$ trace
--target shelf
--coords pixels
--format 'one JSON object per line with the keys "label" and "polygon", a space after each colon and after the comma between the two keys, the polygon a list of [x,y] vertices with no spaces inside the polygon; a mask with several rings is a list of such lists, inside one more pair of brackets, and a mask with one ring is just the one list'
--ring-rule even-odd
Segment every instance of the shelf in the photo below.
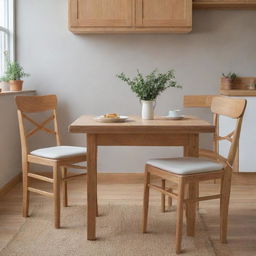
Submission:
{"label": "shelf", "polygon": [[212,0],[207,1],[205,0],[196,0],[194,1],[193,2],[193,8],[196,9],[227,9],[254,10],[256,9],[256,1],[251,0],[249,1],[241,0],[239,1],[235,0],[237,1],[218,0],[220,1]]}
{"label": "shelf", "polygon": [[256,90],[240,90],[236,89],[238,90],[220,90],[220,94],[222,95],[231,96],[256,96]]}
{"label": "shelf", "polygon": [[4,96],[17,95],[28,93],[34,93],[37,91],[33,90],[25,90],[21,91],[8,91],[0,92],[0,96]]}

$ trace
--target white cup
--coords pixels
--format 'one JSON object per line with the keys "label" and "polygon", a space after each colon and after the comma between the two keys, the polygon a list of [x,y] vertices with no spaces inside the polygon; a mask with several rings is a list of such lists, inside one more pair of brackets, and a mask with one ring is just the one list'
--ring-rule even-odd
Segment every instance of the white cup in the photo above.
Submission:
{"label": "white cup", "polygon": [[169,117],[174,118],[181,117],[181,110],[170,110],[168,114]]}

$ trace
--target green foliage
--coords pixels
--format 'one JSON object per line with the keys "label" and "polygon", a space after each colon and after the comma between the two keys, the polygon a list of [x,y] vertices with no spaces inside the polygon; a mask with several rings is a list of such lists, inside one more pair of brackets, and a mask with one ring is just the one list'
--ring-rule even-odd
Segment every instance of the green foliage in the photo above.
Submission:
{"label": "green foliage", "polygon": [[222,76],[225,78],[227,78],[231,80],[232,81],[236,79],[237,78],[237,74],[235,73],[230,72],[227,74],[222,73]]}
{"label": "green foliage", "polygon": [[168,88],[171,87],[181,88],[183,87],[179,85],[178,86],[176,81],[175,80],[174,70],[171,70],[164,74],[160,73],[158,73],[156,69],[154,71],[149,74],[145,76],[143,76],[137,69],[137,76],[132,79],[128,77],[123,73],[122,73],[116,76],[128,84],[131,88],[131,89],[137,96],[140,100],[150,101],[154,100],[164,91]]}
{"label": "green foliage", "polygon": [[9,82],[8,78],[6,76],[2,76],[1,78],[0,76],[0,82]]}
{"label": "green foliage", "polygon": [[26,77],[30,76],[29,74],[25,73],[23,68],[19,63],[15,62],[9,62],[7,66],[7,70],[5,72],[5,76],[0,79],[4,79],[8,81],[13,80],[20,80],[24,77]]}

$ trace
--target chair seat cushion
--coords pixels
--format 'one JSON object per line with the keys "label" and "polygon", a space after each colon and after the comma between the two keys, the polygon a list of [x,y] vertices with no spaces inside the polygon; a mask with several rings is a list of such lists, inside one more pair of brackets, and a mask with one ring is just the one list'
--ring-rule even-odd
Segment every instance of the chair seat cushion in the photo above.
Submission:
{"label": "chair seat cushion", "polygon": [[49,147],[35,150],[30,153],[32,155],[41,157],[46,158],[53,159],[68,158],[68,157],[84,155],[86,154],[87,150],[85,147],[64,146],[56,146],[54,147]]}
{"label": "chair seat cushion", "polygon": [[224,168],[224,165],[218,162],[215,162],[210,160],[206,158],[184,157],[183,158],[179,158],[157,159],[153,159],[148,161],[147,164],[163,170],[166,171],[177,174],[184,175],[189,174],[193,174],[207,172],[216,171],[220,170]]}

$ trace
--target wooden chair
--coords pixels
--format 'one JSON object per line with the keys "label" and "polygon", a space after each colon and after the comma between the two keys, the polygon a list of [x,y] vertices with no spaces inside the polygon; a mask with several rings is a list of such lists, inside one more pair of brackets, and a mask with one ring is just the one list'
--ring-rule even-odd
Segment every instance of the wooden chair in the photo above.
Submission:
{"label": "wooden chair", "polygon": [[[223,137],[217,136],[214,140],[228,139],[231,143],[229,154],[227,159],[221,156],[216,153],[211,156],[213,160],[201,157],[197,158],[188,157],[180,158],[158,159],[149,160],[146,165],[145,170],[145,185],[144,192],[143,215],[143,233],[147,230],[149,195],[149,188],[159,191],[165,196],[177,199],[176,241],[176,254],[181,252],[182,229],[183,221],[183,211],[184,205],[186,210],[187,224],[187,235],[194,236],[195,230],[196,202],[215,199],[220,199],[220,238],[223,243],[227,243],[227,229],[228,213],[231,183],[232,169],[238,145],[243,116],[246,106],[246,100],[223,97],[215,97],[212,101],[211,109],[214,114],[215,123],[217,125],[220,114],[237,120],[235,130],[228,135]],[[220,193],[216,195],[206,196],[200,197],[197,192],[199,181],[221,179],[221,185]],[[172,188],[165,188],[165,180],[171,181],[179,185],[177,193],[173,192]],[[150,183],[151,175],[161,178],[162,182],[162,186],[157,186]],[[188,188],[188,198],[185,198],[185,187]]]}
{"label": "wooden chair", "polygon": [[[214,97],[219,97],[216,95],[185,95],[184,98],[184,107],[189,108],[211,108],[212,101]],[[219,149],[218,144],[219,146],[218,140],[215,140],[216,137],[218,137],[219,129],[219,124],[217,119],[215,119],[215,116],[213,112],[213,121],[216,126],[216,128],[215,135],[214,133],[212,144],[213,142],[213,150],[201,149],[199,149],[199,156],[204,157],[208,157],[212,158],[212,156],[217,154],[219,153]]]}
{"label": "wooden chair", "polygon": [[[29,193],[32,192],[55,198],[54,199],[55,228],[60,228],[60,190],[61,182],[62,180],[63,194],[63,204],[65,208],[68,204],[67,185],[67,180],[87,174],[85,173],[67,176],[67,168],[81,169],[85,169],[87,168],[74,164],[86,161],[86,148],[81,147],[61,146],[61,143],[57,119],[56,109],[57,105],[57,97],[54,95],[49,95],[45,96],[16,96],[16,102],[18,115],[20,135],[21,140],[22,158],[23,182],[23,217],[29,217]],[[43,131],[54,136],[56,140],[56,147],[51,147],[39,149],[30,152],[27,139],[39,131]],[[53,167],[53,178],[51,178],[29,172],[29,167],[30,163]],[[34,188],[29,185],[29,178],[32,178],[51,183],[53,184],[53,193],[48,192]],[[31,118],[29,114],[38,112],[50,112],[50,116],[43,122],[39,123]],[[29,122],[35,126],[35,128],[27,132],[25,126],[25,120]],[[46,127],[52,120],[54,128],[53,130]]]}

